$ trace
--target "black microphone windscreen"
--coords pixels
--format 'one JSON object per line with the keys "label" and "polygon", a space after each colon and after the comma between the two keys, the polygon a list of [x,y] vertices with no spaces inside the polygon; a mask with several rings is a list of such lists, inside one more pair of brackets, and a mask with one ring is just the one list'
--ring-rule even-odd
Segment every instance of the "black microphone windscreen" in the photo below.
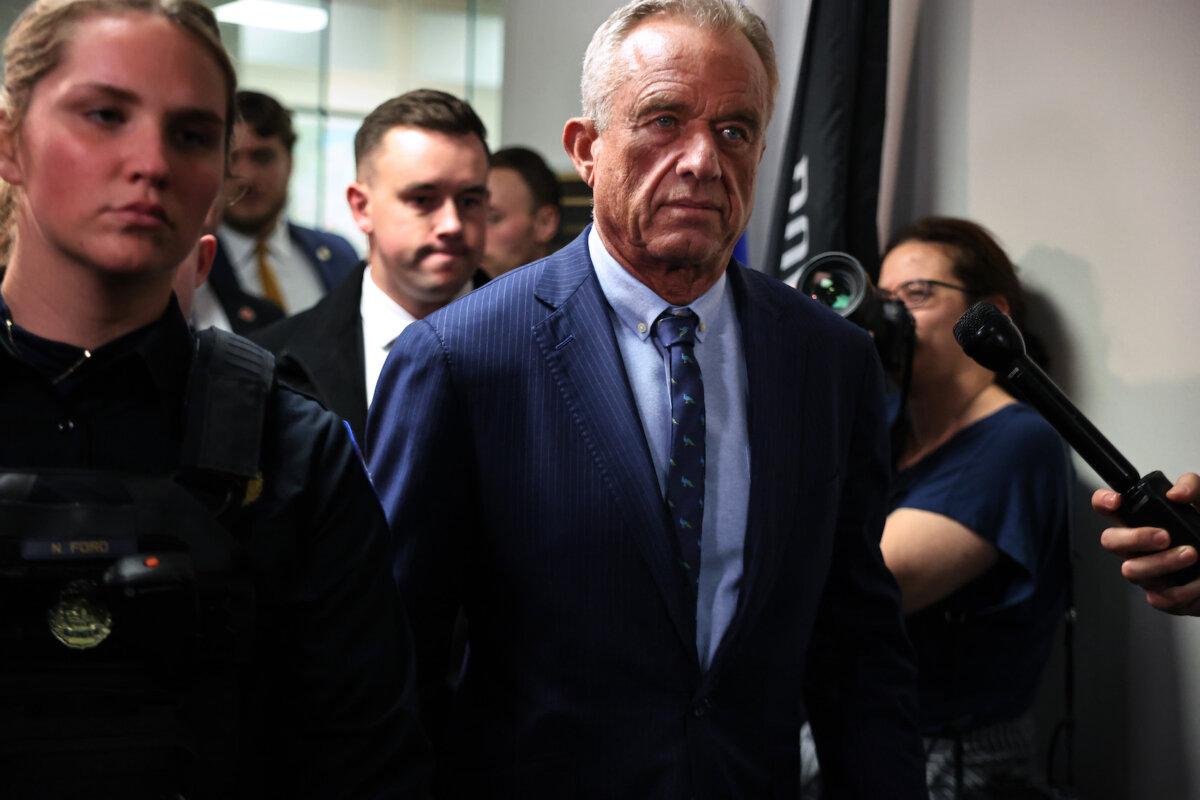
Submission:
{"label": "black microphone windscreen", "polygon": [[954,338],[964,348],[973,335],[977,335],[983,328],[982,323],[995,320],[996,316],[1003,314],[992,304],[985,301],[979,301],[970,307],[960,318],[956,323],[954,329]]}
{"label": "black microphone windscreen", "polygon": [[1024,356],[1025,348],[1023,339],[1013,320],[989,302],[981,301],[969,308],[955,324],[954,336],[967,355],[989,369],[999,372],[1008,368],[1014,360]]}

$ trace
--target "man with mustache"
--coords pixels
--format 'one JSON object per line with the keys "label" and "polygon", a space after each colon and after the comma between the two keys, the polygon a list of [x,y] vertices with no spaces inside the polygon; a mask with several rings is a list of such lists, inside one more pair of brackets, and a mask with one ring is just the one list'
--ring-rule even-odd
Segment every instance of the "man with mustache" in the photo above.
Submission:
{"label": "man with mustache", "polygon": [[[395,575],[412,616],[423,718],[437,746],[439,796],[479,798],[765,798],[798,796],[800,723],[808,709],[831,797],[900,800],[925,798],[912,654],[901,624],[898,589],[880,554],[889,467],[881,372],[873,343],[864,332],[786,285],[736,263],[731,252],[746,225],[778,80],[773,46],[763,21],[738,0],[637,0],[614,12],[595,34],[583,63],[583,115],[565,123],[564,147],[594,195],[593,225],[561,251],[497,278],[405,331],[383,369],[368,423],[368,464],[396,540]],[[452,697],[443,681],[456,614],[467,619],[469,654]]]}
{"label": "man with mustache", "polygon": [[362,442],[367,408],[388,351],[405,327],[449,303],[460,294],[480,263],[486,231],[488,151],[485,126],[467,103],[443,92],[422,88],[384,102],[367,116],[355,137],[356,181],[347,188],[347,200],[358,227],[368,237],[368,255],[360,276],[351,276],[310,310],[268,327],[254,338],[278,355],[278,374],[284,382],[319,399],[348,422],[356,438]]}

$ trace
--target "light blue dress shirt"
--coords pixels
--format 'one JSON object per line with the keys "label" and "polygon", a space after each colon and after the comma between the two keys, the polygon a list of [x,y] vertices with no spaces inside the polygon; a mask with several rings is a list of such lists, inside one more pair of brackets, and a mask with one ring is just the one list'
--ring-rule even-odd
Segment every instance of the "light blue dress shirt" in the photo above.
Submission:
{"label": "light blue dress shirt", "polygon": [[[736,611],[743,574],[743,555],[750,483],[750,459],[746,417],[747,379],[737,312],[724,273],[716,284],[688,306],[699,316],[695,353],[704,381],[706,425],[705,505],[701,539],[701,561],[696,618],[696,643],[702,669],[707,669]],[[664,496],[671,442],[669,377],[669,355],[651,334],[654,321],[670,305],[625,269],[608,252],[593,225],[587,242],[601,289],[609,303],[609,315],[638,410],[660,484]]]}

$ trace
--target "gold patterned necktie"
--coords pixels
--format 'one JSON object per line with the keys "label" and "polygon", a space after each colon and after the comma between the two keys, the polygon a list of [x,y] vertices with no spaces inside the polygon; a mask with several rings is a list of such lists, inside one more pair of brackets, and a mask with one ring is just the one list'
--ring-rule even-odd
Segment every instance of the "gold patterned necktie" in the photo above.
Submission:
{"label": "gold patterned necktie", "polygon": [[258,272],[262,289],[262,296],[273,302],[286,312],[286,306],[277,276],[268,258],[268,249],[266,240],[259,238],[256,244],[256,252]]}

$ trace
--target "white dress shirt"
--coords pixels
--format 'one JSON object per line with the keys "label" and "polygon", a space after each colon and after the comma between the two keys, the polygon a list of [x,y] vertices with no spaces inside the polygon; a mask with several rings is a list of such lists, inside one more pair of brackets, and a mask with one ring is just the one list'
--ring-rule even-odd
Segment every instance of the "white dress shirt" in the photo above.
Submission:
{"label": "white dress shirt", "polygon": [[366,397],[369,406],[373,397],[378,379],[392,345],[400,334],[415,318],[377,286],[371,275],[371,271],[368,267],[363,270],[360,309],[363,337]]}

